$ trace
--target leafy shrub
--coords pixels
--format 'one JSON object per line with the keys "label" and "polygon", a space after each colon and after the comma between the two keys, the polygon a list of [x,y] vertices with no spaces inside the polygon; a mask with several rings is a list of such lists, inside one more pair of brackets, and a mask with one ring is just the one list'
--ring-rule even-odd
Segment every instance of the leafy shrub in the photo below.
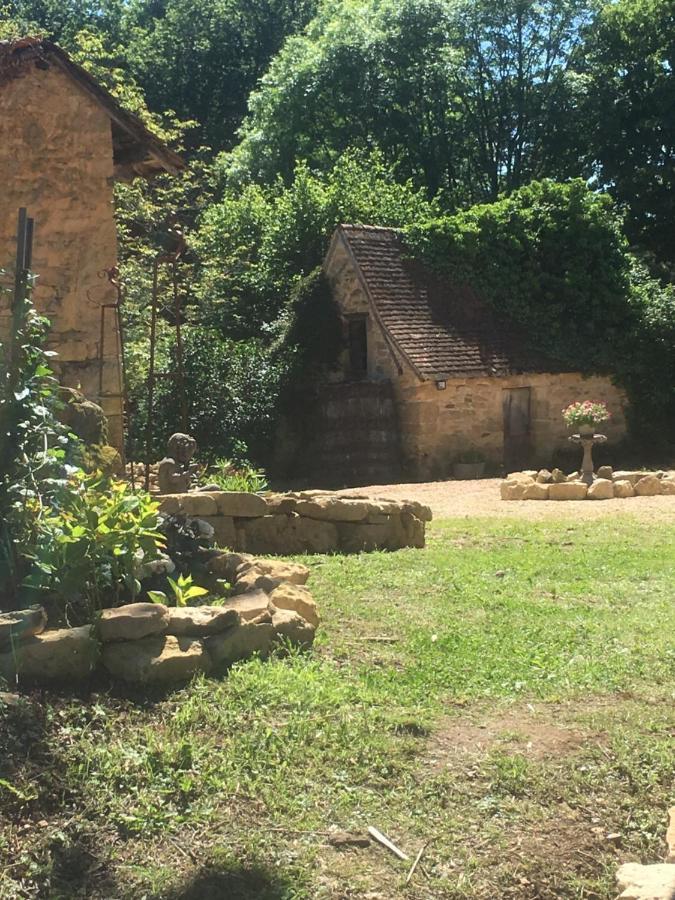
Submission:
{"label": "leafy shrub", "polygon": [[162,539],[158,531],[158,503],[142,492],[133,492],[127,483],[112,481],[99,475],[90,476],[77,470],[72,473],[56,504],[40,520],[36,543],[30,555],[35,567],[25,583],[54,604],[64,620],[70,624],[88,622],[103,608],[135,600],[140,590],[139,576],[142,566],[159,558]]}
{"label": "leafy shrub", "polygon": [[160,591],[148,591],[148,598],[153,602],[183,608],[189,605],[191,601],[208,595],[208,590],[193,583],[192,575],[179,575],[176,581],[170,577],[166,577],[170,588],[170,594]]}
{"label": "leafy shrub", "polygon": [[227,459],[216,459],[213,463],[206,467],[199,480],[204,484],[215,484],[220,490],[229,491],[240,491],[253,493],[265,490],[268,486],[266,476],[263,470],[255,468],[245,461],[240,463]]}
{"label": "leafy shrub", "polygon": [[40,517],[64,482],[66,460],[78,449],[79,443],[58,420],[58,385],[49,366],[49,357],[55,355],[43,349],[49,323],[34,310],[30,295],[32,281],[29,277],[25,297],[12,305],[11,331],[8,341],[0,349],[0,589],[16,601],[23,572],[23,549],[33,541]]}
{"label": "leafy shrub", "polygon": [[[183,334],[185,375],[188,392],[188,432],[197,439],[199,459],[210,461],[225,457],[234,458],[246,455],[264,461],[269,453],[279,387],[285,364],[282,358],[273,358],[261,340],[235,341],[225,338],[215,329],[192,326],[184,328]],[[165,454],[167,438],[178,429],[175,388],[175,380],[164,378],[158,380],[154,418],[155,444],[152,450],[156,459]],[[138,434],[143,435],[146,391],[142,389],[137,396],[138,402],[134,426]]]}

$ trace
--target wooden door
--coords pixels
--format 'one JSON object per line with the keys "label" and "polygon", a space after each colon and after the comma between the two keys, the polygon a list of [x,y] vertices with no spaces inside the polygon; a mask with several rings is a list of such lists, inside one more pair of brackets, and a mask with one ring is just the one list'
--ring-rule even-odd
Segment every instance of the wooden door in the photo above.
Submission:
{"label": "wooden door", "polygon": [[528,386],[524,388],[509,389],[503,390],[504,466],[507,473],[529,467],[531,452],[531,390]]}

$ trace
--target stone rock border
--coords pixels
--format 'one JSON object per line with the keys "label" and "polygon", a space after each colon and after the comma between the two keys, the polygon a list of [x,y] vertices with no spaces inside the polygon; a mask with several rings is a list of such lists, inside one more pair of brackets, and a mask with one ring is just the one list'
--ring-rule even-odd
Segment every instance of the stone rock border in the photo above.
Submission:
{"label": "stone rock border", "polygon": [[379,549],[394,550],[409,547],[423,548],[425,544],[425,523],[433,518],[430,508],[414,501],[401,501],[322,491],[308,491],[295,493],[272,493],[264,495],[240,492],[193,492],[160,496],[160,511],[168,515],[183,515],[204,520],[213,528],[216,544],[240,552],[286,555],[301,553],[359,552]]}
{"label": "stone rock border", "polygon": [[126,682],[146,684],[168,684],[187,680],[197,673],[222,672],[234,663],[257,654],[265,658],[275,646],[286,643],[304,649],[312,645],[319,620],[315,602],[306,586],[310,570],[299,564],[253,558],[248,555],[226,552],[212,556],[209,565],[213,576],[226,578],[233,586],[232,595],[223,605],[175,608],[153,603],[135,603],[103,611],[96,623],[90,626],[45,630],[46,616],[41,608],[0,615],[0,675],[11,685],[18,681],[83,681],[99,670]]}
{"label": "stone rock border", "polygon": [[615,472],[608,466],[599,467],[595,480],[589,486],[579,479],[579,472],[568,476],[556,468],[551,472],[547,470],[518,472],[509,474],[500,485],[501,500],[593,500],[622,499],[640,496],[675,495],[675,472],[658,472],[619,470]]}

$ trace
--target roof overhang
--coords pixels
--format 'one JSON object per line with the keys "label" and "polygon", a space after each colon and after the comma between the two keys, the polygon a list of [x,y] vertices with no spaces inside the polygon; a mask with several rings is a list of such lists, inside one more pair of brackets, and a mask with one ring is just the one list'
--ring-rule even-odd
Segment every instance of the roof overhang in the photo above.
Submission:
{"label": "roof overhang", "polygon": [[136,176],[149,177],[162,172],[176,174],[187,168],[184,160],[155,136],[137,116],[127,110],[83,68],[72,60],[64,50],[48,40],[30,37],[0,43],[0,89],[4,81],[20,76],[31,64],[43,70],[54,66],[66,74],[104,109],[111,121],[113,149],[114,174],[117,179],[127,180]]}

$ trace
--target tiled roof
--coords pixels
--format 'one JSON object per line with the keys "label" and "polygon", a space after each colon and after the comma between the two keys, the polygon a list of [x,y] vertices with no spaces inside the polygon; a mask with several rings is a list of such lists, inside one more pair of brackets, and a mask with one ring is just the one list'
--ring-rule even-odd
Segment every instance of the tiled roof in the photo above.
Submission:
{"label": "tiled roof", "polygon": [[31,64],[45,70],[54,66],[65,72],[99,103],[111,118],[114,156],[114,161],[119,172],[128,171],[145,176],[164,171],[175,174],[187,167],[181,157],[165,145],[160,139],[150,132],[142,121],[119,104],[117,100],[84,69],[73,61],[59,46],[45,39],[33,37],[25,37],[0,43],[0,88],[7,82],[24,74]]}
{"label": "tiled roof", "polygon": [[468,286],[453,285],[436,277],[421,264],[407,257],[402,239],[394,230],[382,227],[343,225],[337,231],[345,241],[357,265],[378,319],[392,342],[422,379],[440,379],[465,376],[502,376],[528,372],[560,371],[560,367],[527,348],[526,343],[513,325],[499,319],[491,308]]}

